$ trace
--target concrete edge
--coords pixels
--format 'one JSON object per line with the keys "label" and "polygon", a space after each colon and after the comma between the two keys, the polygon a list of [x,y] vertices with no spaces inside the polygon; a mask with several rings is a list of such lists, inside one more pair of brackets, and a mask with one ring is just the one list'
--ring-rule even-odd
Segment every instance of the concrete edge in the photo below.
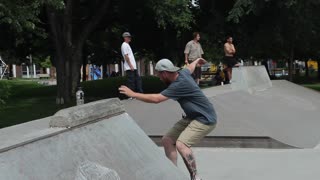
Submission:
{"label": "concrete edge", "polygon": [[86,104],[72,107],[58,111],[54,116],[54,117],[58,117],[51,120],[49,124],[50,127],[59,127],[68,128],[73,127],[93,121],[106,117],[112,116],[120,113],[124,113],[125,111],[124,105],[122,103],[118,98],[110,98],[112,99],[107,99],[93,102]]}
{"label": "concrete edge", "polygon": [[51,137],[67,130],[66,128],[49,128],[51,129],[46,129],[35,132],[31,134],[27,134],[24,136],[19,137],[6,142],[0,146],[0,153],[2,153],[21,146],[32,143],[33,142],[41,140],[46,138]]}
{"label": "concrete edge", "polygon": [[[62,127],[58,127],[42,129],[37,131],[33,131],[32,133],[25,134],[14,139],[11,139],[4,143],[0,145],[0,153],[8,151],[12,149],[18,148],[18,147],[48,138],[52,137],[57,135],[68,131],[72,131],[72,130],[86,125],[89,124],[97,122],[103,119],[107,119],[123,114],[127,114],[125,113],[117,113],[102,118],[93,120],[87,123],[81,124],[77,126],[68,128]],[[57,117],[51,116],[46,118],[53,118],[51,119],[56,121]]]}
{"label": "concrete edge", "polygon": [[[118,98],[102,100],[90,103],[80,106],[73,107],[66,109],[61,110],[54,115],[38,120],[34,120],[34,122],[46,120],[49,121],[49,126],[47,125],[40,128],[24,134],[20,134],[14,137],[7,139],[0,144],[0,153],[8,151],[15,148],[57,135],[64,132],[83,126],[89,123],[94,123],[106,118],[107,119],[125,113],[125,109],[123,105]],[[18,130],[16,129],[11,129],[14,127],[8,127],[12,130]],[[33,123],[32,122],[27,123]]]}

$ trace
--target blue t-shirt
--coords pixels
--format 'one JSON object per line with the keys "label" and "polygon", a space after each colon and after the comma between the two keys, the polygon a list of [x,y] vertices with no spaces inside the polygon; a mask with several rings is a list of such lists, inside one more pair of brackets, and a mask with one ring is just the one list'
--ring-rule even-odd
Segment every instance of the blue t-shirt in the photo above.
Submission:
{"label": "blue t-shirt", "polygon": [[167,89],[163,90],[161,93],[162,95],[174,100],[178,102],[185,113],[187,118],[192,120],[196,120],[201,122],[205,124],[215,124],[217,120],[217,116],[212,104],[208,99],[203,93],[192,77],[189,69],[183,69],[178,72],[179,74],[176,80],[169,85]]}

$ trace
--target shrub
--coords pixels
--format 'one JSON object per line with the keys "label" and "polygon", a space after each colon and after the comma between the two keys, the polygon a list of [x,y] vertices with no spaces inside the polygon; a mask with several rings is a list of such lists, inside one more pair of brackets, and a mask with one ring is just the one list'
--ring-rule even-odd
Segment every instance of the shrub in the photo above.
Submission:
{"label": "shrub", "polygon": [[[85,92],[85,97],[94,99],[100,99],[107,98],[118,97],[123,100],[124,96],[120,95],[118,88],[122,85],[126,85],[126,78],[124,77],[112,77],[114,78],[110,78],[102,80],[90,81],[84,82],[82,83],[84,94]],[[165,85],[161,82],[159,78],[154,76],[146,76],[142,77],[142,84],[144,92],[145,93],[158,93],[162,91],[165,87]]]}
{"label": "shrub", "polygon": [[10,86],[7,82],[3,81],[1,82],[0,83],[0,106],[4,105],[6,100],[9,98],[10,94]]}
{"label": "shrub", "polygon": [[[82,82],[81,85],[85,94],[85,98],[90,101],[107,98],[118,97],[123,100],[124,96],[121,96],[118,89],[121,85],[126,85],[126,77],[112,77],[107,79],[91,81]],[[47,97],[56,96],[57,86],[44,86],[36,83],[10,82],[16,88],[12,88],[11,93],[12,97],[18,98],[33,97]],[[154,76],[143,76],[142,79],[142,83],[143,89],[145,93],[158,93],[162,91],[166,86],[161,82],[159,78]]]}

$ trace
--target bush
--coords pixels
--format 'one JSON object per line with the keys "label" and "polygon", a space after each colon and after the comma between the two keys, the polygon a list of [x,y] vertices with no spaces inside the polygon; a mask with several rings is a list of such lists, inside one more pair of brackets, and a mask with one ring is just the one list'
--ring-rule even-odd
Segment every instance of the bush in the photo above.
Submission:
{"label": "bush", "polygon": [[[120,94],[118,88],[122,85],[126,85],[126,77],[112,77],[114,78],[110,78],[102,80],[91,81],[83,82],[82,84],[83,90],[87,99],[87,101],[89,97],[89,101],[99,99],[118,97],[121,99],[125,98],[124,96]],[[165,85],[161,82],[159,78],[154,76],[146,76],[142,77],[142,86],[145,94],[146,93],[158,93],[162,91],[165,87]]]}
{"label": "bush", "polygon": [[10,86],[7,82],[3,81],[1,82],[0,83],[0,106],[4,105],[7,99],[9,98],[10,94]]}
{"label": "bush", "polygon": [[[107,79],[91,81],[82,82],[81,85],[85,94],[86,101],[90,101],[107,98],[118,97],[121,99],[126,98],[119,93],[118,88],[122,85],[126,85],[126,77],[112,77]],[[15,98],[36,97],[49,97],[56,96],[57,90],[57,86],[45,86],[38,84],[35,82],[25,82],[21,81],[17,82],[11,81],[10,84],[15,87],[11,89],[11,96]],[[159,78],[154,76],[143,76],[142,79],[142,83],[143,89],[145,93],[158,93],[162,91],[166,86],[161,82]],[[2,97],[2,92],[1,95]]]}
{"label": "bush", "polygon": [[56,86],[45,86],[36,82],[36,81],[17,80],[13,80],[11,81],[10,82],[11,86],[14,87],[11,91],[11,96],[15,98],[34,97],[41,97],[56,96]]}

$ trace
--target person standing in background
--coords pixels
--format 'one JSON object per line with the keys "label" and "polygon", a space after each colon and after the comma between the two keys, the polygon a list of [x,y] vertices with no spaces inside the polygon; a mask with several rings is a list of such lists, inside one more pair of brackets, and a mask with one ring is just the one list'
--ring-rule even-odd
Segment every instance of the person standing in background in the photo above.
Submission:
{"label": "person standing in background", "polygon": [[227,72],[225,78],[226,76],[225,84],[229,84],[232,78],[232,69],[236,64],[237,66],[237,60],[236,62],[235,56],[236,50],[233,43],[233,38],[230,36],[228,36],[224,45],[224,51],[225,55],[223,59],[224,69],[225,72]]}
{"label": "person standing in background", "polygon": [[[185,64],[189,65],[191,63],[196,60],[196,59],[201,58],[204,53],[200,43],[199,44],[200,37],[200,33],[198,32],[194,32],[193,35],[193,40],[189,41],[186,45],[184,52],[185,56]],[[199,82],[201,78],[201,67],[198,65],[197,65],[192,75],[197,84],[199,85]]]}
{"label": "person standing in background", "polygon": [[[131,41],[131,34],[128,32],[124,32],[122,36],[124,39],[124,41],[121,46],[121,52],[124,59],[124,71],[125,69],[128,80],[127,78],[127,86],[133,91],[139,92],[141,93],[143,92],[141,78],[137,70],[137,67],[135,58],[131,48],[129,44]],[[130,97],[131,99],[133,98],[131,97]]]}

